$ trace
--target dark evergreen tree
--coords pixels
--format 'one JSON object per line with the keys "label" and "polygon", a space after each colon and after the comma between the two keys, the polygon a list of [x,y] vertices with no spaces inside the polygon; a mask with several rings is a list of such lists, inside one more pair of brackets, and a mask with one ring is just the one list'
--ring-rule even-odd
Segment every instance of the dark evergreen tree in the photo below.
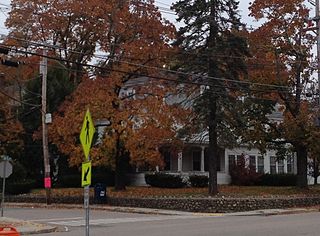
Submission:
{"label": "dark evergreen tree", "polygon": [[[19,112],[19,119],[23,126],[25,131],[23,139],[24,145],[24,152],[21,158],[21,163],[27,168],[29,177],[34,178],[42,178],[41,171],[43,167],[42,157],[43,153],[42,148],[42,141],[34,137],[37,132],[40,132],[41,128],[41,75],[37,75],[35,78],[30,80],[25,86],[22,100],[27,101],[21,108]],[[65,97],[73,91],[73,81],[69,80],[68,72],[63,65],[54,62],[49,68],[47,82],[47,105],[48,103],[47,112],[50,113],[54,113],[58,108],[60,104],[64,101]],[[49,150],[52,155],[57,152],[53,144],[49,144]]]}
{"label": "dark evergreen tree", "polygon": [[179,28],[178,37],[176,44],[181,48],[180,59],[180,70],[194,74],[193,79],[208,86],[200,98],[195,101],[195,110],[199,115],[198,123],[202,123],[202,128],[209,128],[209,194],[214,195],[218,193],[217,180],[217,167],[219,151],[219,142],[222,141],[222,134],[225,127],[230,130],[230,126],[224,116],[237,105],[234,104],[239,102],[235,91],[239,91],[242,86],[234,81],[246,78],[246,68],[244,59],[248,54],[248,49],[246,40],[241,33],[244,28],[237,11],[239,2],[234,0],[181,0],[172,6],[177,13],[179,22],[183,22],[185,26]]}

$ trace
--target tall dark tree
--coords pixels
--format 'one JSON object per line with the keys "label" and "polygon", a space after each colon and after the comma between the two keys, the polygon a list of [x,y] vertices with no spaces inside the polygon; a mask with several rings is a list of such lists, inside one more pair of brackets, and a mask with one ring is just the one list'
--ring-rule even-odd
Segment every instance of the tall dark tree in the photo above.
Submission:
{"label": "tall dark tree", "polygon": [[186,72],[193,74],[192,79],[209,86],[195,103],[195,110],[199,113],[199,118],[197,122],[202,124],[203,129],[209,128],[209,194],[214,195],[218,193],[217,178],[217,167],[219,151],[219,143],[222,138],[221,134],[224,127],[227,127],[225,116],[231,104],[237,103],[237,97],[234,92],[239,89],[238,83],[234,83],[246,77],[246,67],[244,62],[244,58],[247,54],[247,44],[245,38],[241,36],[242,26],[238,12],[238,1],[232,0],[181,0],[173,5],[173,9],[178,13],[178,22],[182,22],[186,25],[179,29],[177,43],[181,50],[180,57],[181,64],[180,69]]}
{"label": "tall dark tree", "polygon": [[[23,100],[28,102],[23,104],[20,109],[19,118],[25,130],[23,137],[24,147],[24,152],[20,161],[27,167],[31,165],[34,168],[28,169],[28,175],[31,177],[38,177],[43,166],[39,161],[42,154],[42,141],[37,138],[37,134],[41,126],[41,75],[35,75],[35,77],[27,82],[23,92]],[[67,95],[68,95],[74,90],[73,82],[69,80],[68,71],[62,64],[56,62],[49,65],[47,91],[47,101],[48,106],[47,109],[48,113],[52,113],[56,111]],[[53,144],[50,144],[50,149],[51,151],[56,149]]]}

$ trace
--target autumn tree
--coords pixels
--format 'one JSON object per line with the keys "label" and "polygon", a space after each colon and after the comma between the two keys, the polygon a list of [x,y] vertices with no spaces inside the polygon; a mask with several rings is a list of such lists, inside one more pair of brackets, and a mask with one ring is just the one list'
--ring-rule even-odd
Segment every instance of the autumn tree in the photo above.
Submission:
{"label": "autumn tree", "polygon": [[224,1],[218,0],[202,1],[180,0],[172,7],[178,13],[178,21],[183,22],[185,26],[181,27],[178,33],[178,37],[176,44],[181,48],[181,63],[179,69],[192,74],[192,80],[204,84],[206,89],[200,98],[195,101],[195,109],[199,115],[197,122],[202,124],[202,131],[208,128],[209,135],[209,194],[216,195],[218,191],[217,182],[217,161],[219,150],[219,143],[222,139],[223,129],[231,130],[225,119],[228,109],[232,107],[236,107],[237,97],[231,94],[239,84],[233,82],[244,78],[246,73],[246,67],[243,59],[247,53],[247,46],[246,41],[240,34],[242,26],[237,10],[238,6],[238,1]]}
{"label": "autumn tree", "polygon": [[22,147],[21,139],[19,137],[23,130],[21,124],[18,120],[17,111],[17,107],[23,102],[20,98],[19,93],[18,81],[17,83],[15,75],[17,72],[17,68],[8,68],[2,65],[0,67],[0,105],[1,103],[0,110],[0,155],[9,155],[12,159],[12,157],[16,158],[19,154]]}
{"label": "autumn tree", "polygon": [[269,1],[255,0],[250,7],[251,15],[256,19],[262,21],[262,25],[253,31],[250,35],[250,46],[253,56],[250,69],[250,77],[253,82],[267,84],[271,85],[261,89],[255,93],[255,97],[272,100],[281,107],[280,111],[283,112],[283,122],[265,122],[262,127],[260,124],[256,137],[266,134],[265,142],[270,144],[274,147],[291,144],[297,154],[298,179],[297,186],[302,187],[307,187],[307,160],[310,132],[314,128],[314,119],[311,114],[312,108],[306,96],[308,88],[312,88],[312,54],[311,50],[314,42],[314,38],[311,31],[306,28],[305,20],[308,16],[309,10],[304,4],[303,0],[285,1],[281,0]]}
{"label": "autumn tree", "polygon": [[82,75],[85,73],[83,64],[91,60],[101,37],[101,33],[106,24],[104,21],[112,6],[111,1],[105,2],[100,2],[88,0],[82,1],[57,1],[53,0],[45,1],[38,0],[34,1],[26,0],[13,0],[11,3],[11,10],[5,24],[9,31],[9,35],[6,40],[7,45],[15,46],[25,51],[25,55],[30,55],[26,52],[39,53],[39,48],[44,47],[50,47],[52,52],[57,59],[64,63],[69,70],[69,76],[76,86],[80,82]]}
{"label": "autumn tree", "polygon": [[[170,43],[174,36],[174,27],[166,21],[162,19],[160,13],[151,1],[119,1],[97,2],[91,4],[68,1],[68,5],[74,3],[73,7],[64,8],[70,11],[72,24],[82,32],[90,32],[96,40],[94,44],[101,55],[95,57],[98,65],[90,66],[86,65],[88,70],[93,68],[93,76],[84,76],[82,81],[73,93],[67,98],[53,118],[54,122],[49,132],[50,138],[64,154],[68,155],[70,165],[77,166],[84,160],[82,150],[78,139],[85,110],[89,107],[94,120],[98,124],[107,120],[108,125],[97,133],[98,137],[91,151],[91,157],[94,165],[109,165],[114,167],[116,171],[116,189],[120,190],[125,188],[124,173],[121,168],[123,161],[130,156],[130,162],[138,166],[146,163],[150,166],[161,165],[162,161],[158,148],[164,141],[170,142],[175,139],[175,133],[181,118],[185,117],[178,106],[170,105],[165,102],[166,96],[174,92],[175,84],[166,83],[169,77],[158,69],[165,64],[172,50]],[[51,25],[44,25],[44,36],[50,43],[50,37],[66,25],[62,24],[53,30]],[[54,3],[44,6],[41,2],[29,3],[31,7],[40,6],[43,12],[59,12],[60,9],[49,9],[57,7]],[[71,43],[67,44],[66,51],[90,58],[90,52],[85,54],[83,46],[74,53]],[[51,14],[40,14],[37,22],[46,23],[50,22]],[[56,16],[54,22],[64,22],[64,14]],[[86,60],[75,62],[76,59],[69,58],[68,62],[82,65]],[[83,7],[79,19],[72,18],[80,12],[79,6]],[[83,20],[90,16],[95,24]],[[77,36],[74,40],[75,44],[82,42]],[[54,48],[49,55],[58,55]],[[130,94],[124,89],[131,90]],[[34,28],[40,25],[35,23]],[[94,9],[89,7],[94,5]]]}

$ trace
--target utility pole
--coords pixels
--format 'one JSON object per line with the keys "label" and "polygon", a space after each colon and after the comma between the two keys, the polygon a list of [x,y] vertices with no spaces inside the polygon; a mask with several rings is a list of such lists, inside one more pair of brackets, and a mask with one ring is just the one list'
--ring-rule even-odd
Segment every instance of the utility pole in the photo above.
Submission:
{"label": "utility pole", "polygon": [[316,38],[317,36],[317,65],[318,83],[318,105],[320,109],[320,7],[319,3],[320,4],[319,0],[316,0],[315,3],[315,17],[317,33]]}
{"label": "utility pole", "polygon": [[49,156],[48,145],[48,129],[46,119],[47,94],[47,49],[43,49],[43,55],[40,66],[40,73],[42,76],[42,133],[43,149],[44,171],[44,183],[46,191],[46,201],[47,205],[51,205],[51,198],[50,193],[51,187],[50,166]]}

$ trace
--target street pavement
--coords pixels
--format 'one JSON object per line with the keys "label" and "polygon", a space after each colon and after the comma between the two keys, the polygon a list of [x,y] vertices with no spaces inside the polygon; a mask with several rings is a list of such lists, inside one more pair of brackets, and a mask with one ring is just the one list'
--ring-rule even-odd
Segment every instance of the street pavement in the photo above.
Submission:
{"label": "street pavement", "polygon": [[[109,227],[112,225],[128,225],[132,226],[140,225],[144,226],[151,225],[160,225],[164,222],[194,222],[200,220],[228,217],[246,217],[297,214],[309,213],[311,212],[319,214],[319,208],[313,208],[279,209],[270,209],[245,212],[227,213],[223,214],[217,213],[198,213],[142,208],[117,207],[98,205],[92,205],[90,208],[90,227],[93,227],[95,231],[99,231],[104,227]],[[47,206],[43,204],[16,204],[7,203],[5,210],[5,217],[0,218],[0,223],[13,223],[18,231],[22,235],[38,234],[39,235],[77,235],[81,232],[85,225],[83,205],[55,205]],[[118,234],[121,235],[131,235],[129,234]],[[169,235],[177,235],[175,234],[166,234]]]}

